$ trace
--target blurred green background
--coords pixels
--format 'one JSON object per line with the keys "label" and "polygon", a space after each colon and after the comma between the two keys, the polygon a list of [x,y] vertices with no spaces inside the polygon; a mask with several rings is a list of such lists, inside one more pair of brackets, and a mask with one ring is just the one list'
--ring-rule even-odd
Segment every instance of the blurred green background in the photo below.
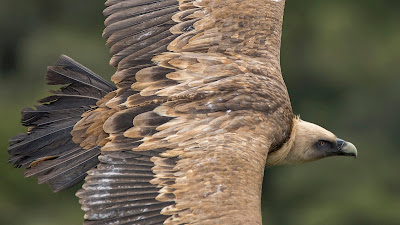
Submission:
{"label": "blurred green background", "polygon": [[[358,160],[338,157],[298,166],[270,168],[266,170],[263,195],[263,217],[265,224],[288,225],[391,225],[400,224],[400,156],[398,127],[400,123],[400,0],[305,0],[297,1],[287,0],[282,53],[282,68],[291,98],[294,111],[304,119],[322,125],[344,139],[351,141],[359,148]],[[46,66],[54,63],[60,54],[67,54],[109,80],[114,70],[108,65],[109,55],[101,35],[103,28],[103,1],[55,0],[8,1],[2,0],[0,10],[0,169],[0,224],[19,225],[81,224],[83,213],[74,194],[79,187],[56,194],[52,193],[46,185],[37,185],[34,178],[24,179],[22,170],[13,168],[7,162],[7,140],[14,135],[25,130],[19,123],[21,108],[34,104],[35,100],[46,96],[49,88],[43,83]]]}

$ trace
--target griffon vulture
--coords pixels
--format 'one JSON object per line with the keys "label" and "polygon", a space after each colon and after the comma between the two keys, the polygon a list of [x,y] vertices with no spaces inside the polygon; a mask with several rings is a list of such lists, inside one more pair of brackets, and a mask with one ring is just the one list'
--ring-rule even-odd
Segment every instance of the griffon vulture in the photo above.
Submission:
{"label": "griffon vulture", "polygon": [[55,66],[49,67],[46,77],[48,85],[65,85],[49,97],[42,99],[36,108],[25,108],[22,112],[22,124],[30,128],[28,132],[10,139],[9,161],[18,167],[26,167],[25,176],[37,176],[40,183],[48,183],[54,192],[63,190],[85,180],[82,189],[76,193],[86,214],[84,224],[261,224],[260,197],[265,166],[301,163],[336,155],[357,156],[355,145],[338,138],[326,129],[300,119],[293,113],[288,93],[281,74],[280,61],[281,34],[285,0],[108,0],[105,4],[106,27],[103,34],[112,55],[110,64],[118,69],[112,78],[116,88],[88,69],[66,56],[62,56]]}

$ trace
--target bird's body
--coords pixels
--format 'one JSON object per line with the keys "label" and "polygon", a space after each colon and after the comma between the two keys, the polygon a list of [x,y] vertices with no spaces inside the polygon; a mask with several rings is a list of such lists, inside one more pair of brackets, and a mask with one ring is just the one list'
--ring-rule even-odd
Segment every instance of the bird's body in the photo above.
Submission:
{"label": "bird's body", "polygon": [[[112,79],[118,85],[116,90],[96,75],[67,57],[63,57],[55,68],[49,70],[48,80],[50,84],[68,84],[69,86],[43,102],[48,103],[46,112],[25,113],[25,125],[34,127],[28,135],[20,136],[13,140],[10,148],[11,160],[15,165],[28,167],[27,176],[37,175],[41,181],[49,183],[55,191],[70,187],[85,177],[85,183],[78,194],[88,224],[261,224],[261,188],[265,166],[298,163],[315,160],[333,155],[356,155],[355,149],[351,143],[344,142],[328,131],[316,125],[301,120],[293,114],[288,93],[281,74],[280,61],[280,45],[285,0],[157,0],[108,0],[106,4],[106,28],[103,34],[112,53],[111,65],[118,68]],[[52,127],[64,127],[63,121],[68,121],[69,132],[62,133],[66,144],[59,140],[49,140],[44,144],[36,144],[48,134],[59,130]],[[68,113],[53,114],[54,108],[60,111],[60,101],[71,102],[81,98],[90,99],[67,109]]]}

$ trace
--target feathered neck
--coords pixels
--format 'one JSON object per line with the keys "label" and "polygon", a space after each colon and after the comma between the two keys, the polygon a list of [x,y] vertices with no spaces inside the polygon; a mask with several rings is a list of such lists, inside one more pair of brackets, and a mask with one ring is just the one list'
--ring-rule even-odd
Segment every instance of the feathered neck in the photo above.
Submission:
{"label": "feathered neck", "polygon": [[298,122],[300,121],[300,117],[296,115],[293,119],[293,123],[291,133],[289,139],[282,146],[282,147],[275,151],[271,153],[267,156],[266,166],[273,166],[280,165],[284,162],[286,157],[292,148],[293,147],[296,136],[296,131]]}

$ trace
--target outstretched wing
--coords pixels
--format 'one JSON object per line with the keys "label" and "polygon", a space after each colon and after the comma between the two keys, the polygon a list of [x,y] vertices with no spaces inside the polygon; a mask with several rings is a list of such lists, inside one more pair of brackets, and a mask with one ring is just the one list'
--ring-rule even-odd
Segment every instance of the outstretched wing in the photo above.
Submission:
{"label": "outstretched wing", "polygon": [[186,224],[190,223],[209,224],[260,224],[260,197],[263,172],[268,151],[283,144],[287,139],[290,132],[293,117],[286,88],[281,76],[279,62],[280,38],[284,1],[258,0],[241,1],[235,0],[181,0],[177,1],[163,0],[111,0],[106,3],[107,27],[104,33],[113,55],[110,63],[119,69],[112,78],[119,88],[114,98],[104,103],[104,107],[114,111],[110,117],[106,118],[103,127],[105,132],[109,134],[108,141],[102,148],[99,166],[89,172],[82,189],[77,194],[85,212],[86,224]]}

